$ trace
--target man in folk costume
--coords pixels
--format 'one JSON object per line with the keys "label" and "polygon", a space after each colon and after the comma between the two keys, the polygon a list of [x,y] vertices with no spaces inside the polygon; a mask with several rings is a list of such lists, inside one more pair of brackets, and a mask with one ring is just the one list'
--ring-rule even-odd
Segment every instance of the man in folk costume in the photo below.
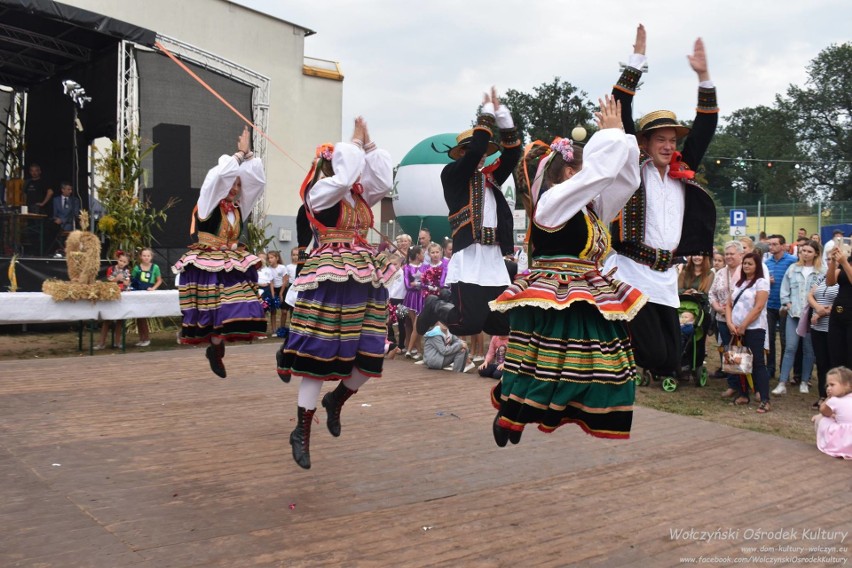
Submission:
{"label": "man in folk costume", "polygon": [[[649,295],[649,301],[630,323],[631,337],[638,365],[656,376],[677,376],[680,363],[680,333],[677,309],[679,305],[677,275],[673,262],[677,256],[711,255],[716,222],[715,205],[710,195],[693,180],[694,174],[714,135],[718,119],[718,111],[715,86],[710,79],[703,41],[699,38],[695,42],[693,54],[687,58],[699,81],[697,113],[691,130],[678,122],[673,112],[659,109],[640,118],[637,138],[646,158],[640,164],[641,184],[613,222],[611,227],[614,253],[606,260],[605,270],[618,269],[618,278]],[[622,120],[626,133],[633,133],[632,102],[645,60],[645,29],[639,25],[634,52],[612,93],[622,102]],[[676,150],[678,141],[684,138],[682,154]]]}
{"label": "man in folk costume", "polygon": [[[343,404],[371,377],[380,377],[383,369],[388,294],[385,285],[397,269],[386,254],[380,254],[367,242],[368,231],[373,225],[372,207],[391,191],[393,178],[391,156],[371,142],[365,121],[358,117],[351,142],[319,146],[313,167],[303,182],[301,193],[306,218],[310,223],[317,243],[305,260],[293,285],[298,292],[286,344],[278,355],[278,374],[286,383],[291,375],[301,377],[298,398],[297,425],[290,437],[293,458],[301,468],[311,468],[309,445],[312,422],[323,381],[340,381],[335,389],[321,399],[328,413],[326,426],[335,438],[341,434],[340,414]],[[300,235],[299,247],[307,245]]]}
{"label": "man in folk costume", "polygon": [[[458,135],[457,144],[447,152],[454,161],[444,167],[441,174],[445,200],[448,206],[454,251],[448,265],[446,283],[450,284],[452,302],[441,301],[437,296],[427,296],[423,310],[417,320],[417,332],[423,336],[438,320],[446,324],[451,333],[458,336],[473,335],[484,331],[490,335],[509,335],[508,319],[504,313],[491,311],[488,302],[496,298],[510,283],[510,275],[503,257],[514,253],[512,212],[500,187],[512,173],[521,156],[520,139],[508,108],[501,103],[493,87],[490,94],[485,94],[482,108],[475,127]],[[486,157],[496,152],[502,150],[501,157],[488,167],[484,165]],[[500,129],[500,147],[492,141],[494,124]]]}

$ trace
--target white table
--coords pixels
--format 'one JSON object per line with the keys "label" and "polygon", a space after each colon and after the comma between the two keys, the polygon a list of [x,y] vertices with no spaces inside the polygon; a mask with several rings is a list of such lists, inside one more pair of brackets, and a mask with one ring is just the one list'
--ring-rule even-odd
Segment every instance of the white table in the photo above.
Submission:
{"label": "white table", "polygon": [[[82,323],[88,321],[122,321],[127,319],[138,318],[180,316],[181,312],[177,290],[155,290],[122,292],[120,300],[91,302],[85,300],[56,302],[48,295],[41,292],[0,293],[0,325],[34,323],[69,322],[80,322],[79,347],[82,351]],[[92,339],[90,335],[90,353],[92,349]]]}

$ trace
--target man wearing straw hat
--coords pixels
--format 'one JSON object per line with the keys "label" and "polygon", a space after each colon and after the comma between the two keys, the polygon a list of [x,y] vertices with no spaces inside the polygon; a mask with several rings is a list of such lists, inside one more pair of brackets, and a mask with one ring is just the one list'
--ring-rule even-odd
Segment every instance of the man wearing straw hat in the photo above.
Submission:
{"label": "man wearing straw hat", "polygon": [[[427,297],[423,310],[417,320],[417,332],[422,335],[439,321],[443,322],[455,336],[478,334],[483,331],[491,335],[507,335],[509,331],[508,320],[502,312],[491,312],[488,302],[496,298],[510,283],[510,275],[503,257],[514,253],[512,211],[500,188],[513,171],[521,156],[520,139],[508,108],[501,103],[494,87],[484,95],[483,105],[475,127],[458,135],[456,145],[447,152],[453,161],[442,170],[441,178],[449,214],[454,250],[448,265],[446,283],[451,285],[452,303],[440,300],[435,296]],[[485,159],[498,150],[502,151],[500,158],[486,168]],[[491,139],[495,124],[500,130],[500,147]]]}
{"label": "man wearing straw hat", "polygon": [[[673,112],[664,109],[651,112],[640,118],[637,138],[644,155],[640,166],[641,184],[611,225],[614,252],[606,261],[605,269],[618,268],[618,277],[648,295],[650,300],[630,324],[631,337],[638,365],[656,376],[676,377],[680,369],[680,337],[677,309],[679,305],[677,275],[673,262],[677,256],[711,255],[716,223],[715,205],[710,195],[693,180],[694,174],[715,133],[718,117],[715,86],[710,79],[703,42],[700,38],[695,41],[693,54],[687,58],[699,81],[697,113],[691,129],[680,124]],[[633,53],[612,93],[622,102],[622,119],[626,133],[636,132],[632,117],[632,101],[645,61],[645,28],[639,25]],[[676,150],[683,139],[682,152]]]}

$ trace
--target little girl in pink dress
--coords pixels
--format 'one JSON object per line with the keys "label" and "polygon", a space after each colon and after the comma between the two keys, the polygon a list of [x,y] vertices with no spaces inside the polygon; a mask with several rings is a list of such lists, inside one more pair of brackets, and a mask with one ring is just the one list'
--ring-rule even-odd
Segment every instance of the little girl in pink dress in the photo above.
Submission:
{"label": "little girl in pink dress", "polygon": [[820,406],[820,413],[812,418],[816,431],[816,443],[819,450],[830,456],[852,459],[852,396],[848,396],[852,390],[852,370],[845,367],[836,367],[828,372],[826,376],[828,398]]}

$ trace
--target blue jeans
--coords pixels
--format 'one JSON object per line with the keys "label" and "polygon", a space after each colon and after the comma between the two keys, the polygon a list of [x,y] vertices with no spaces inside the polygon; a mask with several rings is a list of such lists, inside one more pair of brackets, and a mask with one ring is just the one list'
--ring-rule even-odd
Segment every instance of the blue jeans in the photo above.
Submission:
{"label": "blue jeans", "polygon": [[779,378],[780,383],[787,383],[794,365],[796,353],[800,339],[802,342],[803,350],[802,373],[801,375],[803,383],[808,383],[814,366],[815,358],[813,347],[810,334],[802,338],[796,333],[796,329],[799,323],[800,318],[787,315],[786,320],[785,332],[786,338],[786,345],[783,356]]}

